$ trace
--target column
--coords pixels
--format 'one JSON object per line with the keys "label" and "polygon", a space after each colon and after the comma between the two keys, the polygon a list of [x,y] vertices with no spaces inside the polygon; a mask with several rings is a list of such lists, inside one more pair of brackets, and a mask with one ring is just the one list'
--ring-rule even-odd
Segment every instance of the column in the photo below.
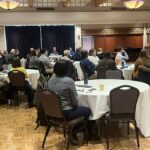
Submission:
{"label": "column", "polygon": [[78,26],[78,24],[75,28],[75,49],[81,47],[82,43],[81,45],[81,26]]}
{"label": "column", "polygon": [[5,31],[5,27],[4,26],[0,26],[0,50],[4,51],[5,49],[6,51],[6,42]]}
{"label": "column", "polygon": [[146,45],[147,47],[148,42],[147,44],[147,29],[148,28],[144,27],[143,32],[143,49]]}

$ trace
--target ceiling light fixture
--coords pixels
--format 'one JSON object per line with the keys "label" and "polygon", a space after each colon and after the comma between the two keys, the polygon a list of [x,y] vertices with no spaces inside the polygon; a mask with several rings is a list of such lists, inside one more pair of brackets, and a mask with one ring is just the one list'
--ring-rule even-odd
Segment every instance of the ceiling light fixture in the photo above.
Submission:
{"label": "ceiling light fixture", "polygon": [[0,0],[0,6],[1,8],[9,10],[12,9],[17,8],[15,7],[19,6],[20,2],[19,0]]}
{"label": "ceiling light fixture", "polygon": [[122,0],[123,3],[125,7],[129,8],[130,9],[136,9],[140,7],[144,4],[144,0]]}

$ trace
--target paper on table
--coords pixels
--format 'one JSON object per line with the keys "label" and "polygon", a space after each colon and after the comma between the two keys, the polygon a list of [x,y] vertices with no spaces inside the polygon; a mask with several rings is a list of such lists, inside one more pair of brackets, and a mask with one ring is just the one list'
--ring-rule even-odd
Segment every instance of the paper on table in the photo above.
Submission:
{"label": "paper on table", "polygon": [[81,87],[79,87],[77,86],[76,89],[77,91],[84,92],[91,92],[95,90],[97,89],[92,87],[91,88]]}

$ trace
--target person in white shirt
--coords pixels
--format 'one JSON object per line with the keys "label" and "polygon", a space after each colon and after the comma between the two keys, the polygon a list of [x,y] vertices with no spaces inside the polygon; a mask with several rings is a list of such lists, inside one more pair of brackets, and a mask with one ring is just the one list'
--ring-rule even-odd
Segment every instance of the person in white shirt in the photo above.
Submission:
{"label": "person in white shirt", "polygon": [[127,55],[126,51],[122,48],[117,52],[116,58],[115,56],[115,60],[116,64],[120,64],[122,61],[127,62],[125,61],[129,59],[128,53]]}
{"label": "person in white shirt", "polygon": [[92,62],[95,66],[96,68],[98,65],[99,59],[96,55],[96,50],[94,49],[90,49],[88,58],[90,62]]}

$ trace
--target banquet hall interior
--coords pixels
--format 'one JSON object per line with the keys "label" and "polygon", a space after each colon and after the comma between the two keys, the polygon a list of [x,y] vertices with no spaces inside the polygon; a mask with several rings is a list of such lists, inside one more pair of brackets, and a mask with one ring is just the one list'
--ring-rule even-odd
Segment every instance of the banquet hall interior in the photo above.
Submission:
{"label": "banquet hall interior", "polygon": [[[0,150],[66,150],[68,145],[70,150],[133,150],[137,149],[146,150],[150,150],[150,55],[150,0],[0,0]],[[77,125],[74,130],[80,130],[76,134],[70,133],[74,129],[70,129],[71,123],[67,120],[63,109],[56,105],[62,105],[62,95],[58,95],[56,91],[53,92],[51,83],[59,71],[55,68],[62,62],[71,62],[67,64],[70,72],[74,69],[74,77],[67,75],[73,83],[77,95],[78,107],[84,107],[90,109],[91,113],[86,120],[84,114],[72,122],[78,121],[84,124]],[[116,102],[114,107],[118,111],[120,116],[114,121],[115,114],[112,113],[113,91],[118,88],[126,93],[130,89],[132,90],[127,93],[118,94],[115,98],[121,100]],[[106,69],[103,78],[100,64],[104,63],[109,56],[116,69]],[[58,100],[57,104],[49,105],[44,107],[48,90],[52,90],[49,94],[53,95],[49,99],[50,102],[52,98]],[[94,67],[94,71],[88,75],[88,67],[84,67],[84,59]],[[23,74],[23,86],[21,86],[21,80],[19,76],[15,75],[15,71]],[[33,67],[29,60],[35,55],[38,63],[35,62]],[[148,55],[140,64],[138,64],[144,52]],[[118,70],[117,74],[109,75],[110,70]],[[59,114],[61,117],[57,121],[53,118]],[[48,117],[47,112],[52,112],[54,116]],[[42,145],[45,135],[47,136],[44,147]],[[118,62],[117,58],[122,50],[121,58]],[[45,134],[49,126],[51,127],[49,133]],[[42,62],[47,56],[48,62]],[[142,74],[145,68],[146,76]],[[135,108],[133,105],[133,99],[135,99]],[[47,111],[48,107],[53,111]],[[53,86],[60,84],[56,82]],[[40,98],[45,94],[45,98]],[[65,86],[70,83],[64,83]],[[85,129],[79,129],[80,126]],[[132,111],[129,107],[133,107]],[[130,111],[125,114],[128,109]],[[17,67],[22,69],[17,70]],[[121,115],[124,120],[121,120]],[[61,123],[61,128],[58,127]],[[144,60],[148,58],[147,62]],[[109,145],[107,138],[109,138]],[[93,59],[94,56],[97,60]]]}

